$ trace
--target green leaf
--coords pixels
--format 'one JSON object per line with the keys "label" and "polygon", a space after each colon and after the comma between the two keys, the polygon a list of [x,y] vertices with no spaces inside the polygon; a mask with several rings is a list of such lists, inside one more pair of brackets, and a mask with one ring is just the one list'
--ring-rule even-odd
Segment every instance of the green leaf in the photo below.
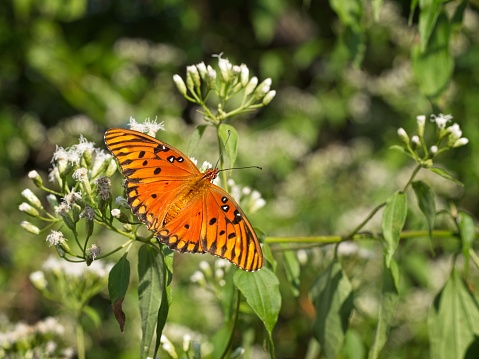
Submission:
{"label": "green leaf", "polygon": [[206,125],[201,125],[197,126],[192,134],[188,144],[187,153],[190,154],[194,153],[205,131],[208,126]]}
{"label": "green leaf", "polygon": [[[262,246],[263,255],[266,260],[271,266],[274,273],[276,273],[277,266],[277,262],[274,257],[269,244],[268,243],[264,243],[263,248]],[[258,235],[259,235],[258,230],[256,230]]]}
{"label": "green leaf", "polygon": [[345,335],[349,324],[349,320],[353,307],[353,298],[352,285],[342,269],[340,262],[334,261],[320,274],[317,280],[313,285],[310,292],[313,304],[316,309],[316,315],[313,325],[313,335],[319,342],[321,346],[321,350],[327,358],[336,358],[342,346]]}
{"label": "green leaf", "polygon": [[404,192],[397,191],[389,198],[383,213],[382,222],[383,237],[384,237],[386,244],[385,258],[386,260],[386,266],[389,267],[394,254],[398,246],[401,232],[406,220],[407,212],[407,198]]}
{"label": "green leaf", "polygon": [[469,256],[470,256],[469,252],[472,247],[476,235],[475,226],[475,220],[471,215],[464,211],[460,210],[459,213],[457,222],[459,229],[462,247],[462,251],[466,262],[466,267],[468,270],[469,264]]}
{"label": "green leaf", "polygon": [[411,26],[415,10],[416,10],[418,2],[418,0],[412,0],[410,6],[410,13],[408,19],[408,25]]}
{"label": "green leaf", "polygon": [[[428,97],[435,97],[445,90],[452,76],[454,65],[454,61],[452,56],[449,51],[450,25],[447,16],[442,12],[435,22],[435,27],[430,37],[429,42],[426,48],[422,49],[419,44],[412,47],[412,64],[418,86],[421,92]],[[423,42],[429,37],[425,34]]]}
{"label": "green leaf", "polygon": [[228,158],[229,168],[233,167],[237,156],[238,146],[238,141],[239,139],[238,134],[234,127],[230,125],[222,123],[219,127],[219,136],[224,146],[227,158]]}
{"label": "green leaf", "polygon": [[279,281],[275,274],[270,269],[263,267],[260,271],[252,273],[240,270],[237,270],[234,276],[234,283],[243,295],[248,303],[263,323],[267,331],[270,355],[274,358],[274,347],[272,339],[272,332],[277,321],[281,305],[281,295],[279,289]]}
{"label": "green leaf", "polygon": [[436,24],[439,16],[441,13],[443,6],[442,4],[445,0],[423,0],[419,2],[420,7],[419,20],[418,28],[420,41],[420,45],[421,51],[425,50],[427,46]]}
{"label": "green leaf", "polygon": [[425,182],[421,181],[416,181],[411,183],[417,199],[419,208],[425,216],[428,223],[429,236],[432,241],[432,231],[434,227],[436,214],[436,209],[434,192],[431,189]]}
{"label": "green leaf", "polygon": [[378,316],[378,319],[372,344],[369,352],[368,359],[374,359],[378,358],[380,352],[386,343],[394,315],[399,299],[398,291],[399,273],[398,267],[396,261],[391,260],[389,268],[384,264],[383,271],[383,279],[381,299]]}
{"label": "green leaf", "polygon": [[359,66],[364,56],[366,48],[365,43],[364,29],[361,21],[362,19],[363,5],[361,0],[329,0],[331,7],[337,14],[341,22],[345,28],[344,32],[341,36],[341,41],[346,47],[355,66]]}
{"label": "green leaf", "polygon": [[[290,288],[294,297],[299,297],[300,273],[300,267],[298,259],[296,255],[296,251],[289,250],[285,250],[283,253],[285,271],[290,285]],[[282,245],[282,247],[287,248],[289,245]]]}
{"label": "green leaf", "polygon": [[457,6],[453,16],[451,20],[451,25],[453,29],[453,31],[456,30],[460,30],[458,29],[462,26],[465,10],[467,7],[468,1],[466,0],[462,0],[460,4]]}
{"label": "green leaf", "polygon": [[453,270],[450,277],[441,291],[436,297],[433,304],[430,309],[428,317],[428,323],[431,358],[436,359],[464,358],[467,350],[475,342],[477,346],[477,336],[479,336],[479,304],[476,297],[469,290],[460,276]]}
{"label": "green leaf", "polygon": [[457,184],[461,186],[463,186],[463,184],[461,182],[456,179],[445,170],[441,168],[435,167],[428,167],[427,169],[436,174]]}
{"label": "green leaf", "polygon": [[125,315],[122,309],[122,304],[129,284],[130,276],[130,264],[127,258],[126,252],[113,267],[109,273],[108,286],[109,296],[111,301],[114,314],[117,321],[119,323],[120,329],[123,332],[126,319]]}
{"label": "green leaf", "polygon": [[[164,306],[166,279],[166,268],[163,255],[160,248],[145,244],[140,249],[138,253],[138,270],[139,280],[138,291],[141,321],[142,334],[140,358],[145,358],[149,355],[152,339],[157,326],[158,318],[165,316],[164,311]],[[159,345],[159,340],[156,341],[155,353]]]}

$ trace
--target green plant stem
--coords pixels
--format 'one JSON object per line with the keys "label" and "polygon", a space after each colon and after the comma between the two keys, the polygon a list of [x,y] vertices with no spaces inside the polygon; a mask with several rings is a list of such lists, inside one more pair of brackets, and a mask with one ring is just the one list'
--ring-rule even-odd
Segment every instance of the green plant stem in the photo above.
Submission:
{"label": "green plant stem", "polygon": [[[286,243],[290,244],[299,243],[331,244],[338,243],[349,240],[353,240],[368,239],[368,238],[375,239],[382,238],[381,234],[361,233],[357,233],[353,235],[343,236],[334,235],[330,236],[293,237],[266,237],[265,242],[269,244]],[[417,231],[405,231],[400,234],[400,239],[406,239],[418,237],[429,237],[429,232],[425,230],[419,230]],[[457,237],[459,232],[447,230],[437,230],[432,232],[432,236],[435,238],[444,238]],[[479,258],[478,263],[479,265]]]}
{"label": "green plant stem", "polygon": [[470,257],[473,261],[477,268],[479,268],[479,259],[477,255],[472,248],[470,250],[469,248],[469,253]]}
{"label": "green plant stem", "polygon": [[405,186],[403,190],[404,192],[410,186],[416,175],[422,167],[419,165],[417,165],[412,174],[409,180]]}
{"label": "green plant stem", "polygon": [[77,351],[78,359],[85,359],[85,348],[84,333],[83,328],[81,324],[81,315],[79,315],[77,319],[76,328]]}
{"label": "green plant stem", "polygon": [[350,239],[351,238],[361,230],[368,222],[380,209],[386,205],[386,202],[383,202],[376,206],[369,214],[350,234],[345,237],[346,239]]}

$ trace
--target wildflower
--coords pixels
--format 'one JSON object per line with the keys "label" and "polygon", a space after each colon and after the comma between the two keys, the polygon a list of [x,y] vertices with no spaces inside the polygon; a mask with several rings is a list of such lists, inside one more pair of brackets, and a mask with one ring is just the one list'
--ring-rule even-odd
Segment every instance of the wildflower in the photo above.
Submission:
{"label": "wildflower", "polygon": [[414,148],[416,148],[420,146],[420,141],[419,136],[415,135],[413,136],[412,136],[411,140],[411,144],[412,144]]}
{"label": "wildflower", "polygon": [[29,204],[24,202],[19,205],[19,210],[26,213],[31,216],[34,217],[39,217],[39,212],[33,207]]}
{"label": "wildflower", "polygon": [[208,69],[207,80],[207,84],[208,88],[213,89],[216,87],[216,82],[217,74],[215,70],[209,65],[208,64],[207,71]]}
{"label": "wildflower", "polygon": [[34,234],[38,234],[40,233],[40,229],[39,228],[35,226],[31,223],[27,221],[22,221],[20,226],[28,232]]}
{"label": "wildflower", "polygon": [[161,345],[164,351],[167,352],[170,357],[174,359],[178,358],[178,356],[173,345],[169,339],[164,335],[162,333],[160,340]]}
{"label": "wildflower", "polygon": [[59,204],[56,196],[52,194],[48,194],[46,198],[52,209],[56,212]]}
{"label": "wildflower", "polygon": [[101,251],[101,248],[95,244],[92,244],[91,248],[89,249],[90,253],[90,256],[93,258],[91,259],[95,259],[100,255]]}
{"label": "wildflower", "polygon": [[43,183],[41,176],[39,175],[37,171],[33,170],[28,173],[28,177],[32,180],[37,187],[42,187]]}
{"label": "wildflower", "polygon": [[73,175],[72,173],[72,178],[79,182],[84,181],[88,179],[88,172],[87,168],[83,167],[81,167],[74,171]]}
{"label": "wildflower", "polygon": [[190,281],[193,283],[197,283],[200,285],[204,285],[206,281],[205,282],[205,278],[204,274],[200,271],[195,271],[190,278]]}
{"label": "wildflower", "polygon": [[93,208],[88,205],[86,205],[84,209],[80,215],[80,217],[84,217],[87,221],[93,221],[94,219],[95,214]]}
{"label": "wildflower", "polygon": [[81,192],[79,192],[71,191],[71,192],[67,194],[64,198],[64,202],[69,205],[73,205],[72,204],[81,202],[82,198],[82,196]]}
{"label": "wildflower", "polygon": [[117,205],[124,207],[128,207],[128,204],[127,199],[121,196],[118,196],[115,201]]}
{"label": "wildflower", "polygon": [[71,207],[70,206],[66,201],[63,201],[62,203],[55,208],[55,212],[60,215],[63,216],[68,215],[68,213]]}
{"label": "wildflower", "polygon": [[97,186],[97,191],[101,199],[105,201],[109,199],[111,195],[111,189],[110,191],[111,186],[111,182],[109,178],[103,176],[94,181]]}
{"label": "wildflower", "polygon": [[49,169],[49,173],[48,178],[49,182],[55,182],[55,181],[59,184],[63,183],[62,182],[60,174],[60,171],[57,165],[54,164],[50,170]]}
{"label": "wildflower", "polygon": [[430,151],[432,155],[435,155],[438,151],[438,147],[436,146],[431,146]]}
{"label": "wildflower", "polygon": [[448,142],[451,147],[462,135],[462,132],[459,125],[456,123],[451,126],[447,127],[446,132],[447,133],[449,134],[448,138]]}
{"label": "wildflower", "polygon": [[62,241],[66,241],[66,240],[63,235],[63,233],[59,231],[51,230],[50,234],[46,237],[46,241],[49,242],[49,246],[55,245],[53,246],[59,245]]}
{"label": "wildflower", "polygon": [[207,161],[204,161],[200,168],[199,168],[201,172],[205,172],[207,170],[212,168],[213,167],[212,164]]}
{"label": "wildflower", "polygon": [[431,121],[436,123],[437,127],[441,130],[444,130],[446,126],[446,125],[453,117],[452,115],[448,114],[449,115],[444,115],[441,113],[437,116],[433,114],[431,116]]}
{"label": "wildflower", "polygon": [[183,337],[183,350],[185,353],[189,351],[191,344],[191,336],[189,334],[185,334]]}
{"label": "wildflower", "polygon": [[266,205],[266,201],[261,197],[261,193],[255,190],[254,190],[251,194],[249,210],[251,213],[256,211]]}
{"label": "wildflower", "polygon": [[187,85],[189,89],[193,92],[194,89],[193,86],[197,88],[201,87],[201,82],[200,75],[198,71],[197,67],[192,65],[193,66],[187,66]]}
{"label": "wildflower", "polygon": [[111,215],[114,217],[119,219],[121,214],[121,211],[118,209],[112,209],[111,211]]}
{"label": "wildflower", "polygon": [[113,157],[109,154],[105,153],[102,149],[95,149],[95,157],[91,167],[91,177],[94,178],[98,176],[103,168],[108,167],[109,163],[109,162],[112,158]]}
{"label": "wildflower", "polygon": [[199,263],[200,270],[208,277],[212,275],[212,271],[211,267],[208,262],[207,262],[203,260]]}
{"label": "wildflower", "polygon": [[158,130],[165,130],[164,123],[165,122],[156,123],[157,119],[156,118],[152,121],[148,118],[145,120],[143,124],[138,123],[133,117],[130,117],[130,129],[138,131],[143,133],[147,133],[150,136],[155,137]]}

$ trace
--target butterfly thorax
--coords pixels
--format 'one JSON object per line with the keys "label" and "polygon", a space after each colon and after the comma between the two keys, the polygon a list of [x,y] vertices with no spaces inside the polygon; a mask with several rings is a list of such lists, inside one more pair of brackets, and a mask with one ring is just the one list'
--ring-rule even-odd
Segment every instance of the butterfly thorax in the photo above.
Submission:
{"label": "butterfly thorax", "polygon": [[208,189],[212,181],[216,178],[218,173],[218,169],[208,169],[206,172],[202,173],[197,176],[193,177],[185,186],[183,190],[176,199],[170,206],[163,221],[163,226],[169,222],[184,208],[196,198],[204,195],[204,194]]}

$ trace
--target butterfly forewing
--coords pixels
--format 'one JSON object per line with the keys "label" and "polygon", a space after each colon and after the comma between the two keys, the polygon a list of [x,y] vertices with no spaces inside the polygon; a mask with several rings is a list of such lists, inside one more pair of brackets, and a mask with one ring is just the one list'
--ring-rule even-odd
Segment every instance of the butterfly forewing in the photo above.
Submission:
{"label": "butterfly forewing", "polygon": [[261,248],[256,235],[250,223],[234,199],[222,189],[209,182],[216,177],[218,170],[210,170],[202,174],[188,157],[168,144],[138,132],[124,129],[109,129],[105,135],[105,142],[111,152],[115,156],[126,179],[125,184],[128,202],[133,211],[148,227],[160,241],[181,252],[203,253],[208,252],[214,255],[227,259],[244,270],[253,271],[260,269],[263,263]]}

